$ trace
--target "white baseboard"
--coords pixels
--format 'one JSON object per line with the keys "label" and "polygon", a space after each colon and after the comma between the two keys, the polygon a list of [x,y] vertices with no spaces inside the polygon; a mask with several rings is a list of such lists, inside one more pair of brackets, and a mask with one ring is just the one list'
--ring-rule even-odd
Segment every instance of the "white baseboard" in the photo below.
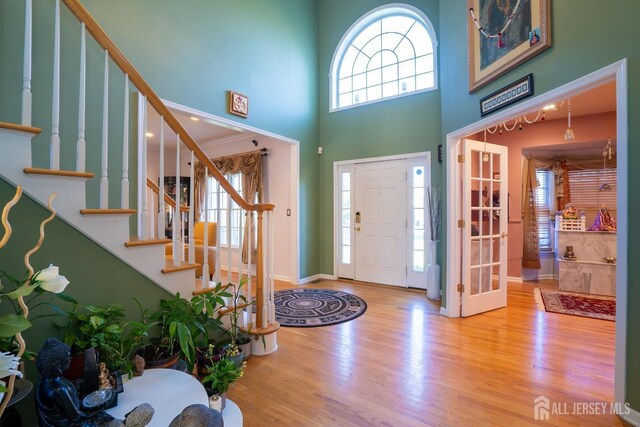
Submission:
{"label": "white baseboard", "polygon": [[[291,282],[291,281],[290,277],[286,276],[274,275],[273,278],[280,281]],[[231,272],[235,273],[239,273],[239,268],[235,267],[233,267],[232,269],[231,267]],[[227,271],[227,266],[225,265],[221,265],[220,268],[222,270]],[[253,267],[250,274],[255,275],[256,273],[254,268]],[[245,275],[247,272],[246,268],[243,272]]]}
{"label": "white baseboard", "polygon": [[620,415],[621,418],[625,421],[636,427],[640,427],[640,412],[630,408],[630,413],[626,415]]}
{"label": "white baseboard", "polygon": [[320,280],[335,280],[338,278],[337,277],[333,275],[323,274],[317,274],[315,275],[309,276],[305,278],[300,279],[299,284],[301,285],[313,282]]}

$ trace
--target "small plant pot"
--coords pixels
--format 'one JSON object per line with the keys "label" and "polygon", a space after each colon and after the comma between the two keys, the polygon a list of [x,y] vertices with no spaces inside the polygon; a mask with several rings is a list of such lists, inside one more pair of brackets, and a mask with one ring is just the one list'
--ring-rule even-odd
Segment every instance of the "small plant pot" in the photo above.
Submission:
{"label": "small plant pot", "polygon": [[219,394],[217,390],[215,390],[205,387],[205,389],[209,398],[209,408],[219,410],[217,411],[222,412],[226,407],[226,393]]}
{"label": "small plant pot", "polygon": [[136,353],[145,359],[145,369],[165,368],[170,369],[175,369],[179,363],[180,353],[178,352],[167,357],[156,360],[152,360],[152,356],[153,352],[151,347],[145,347],[141,349]]}
{"label": "small plant pot", "polygon": [[236,367],[240,367],[243,361],[243,352],[242,347],[238,345],[238,349],[239,351],[237,355],[233,356],[226,355],[225,357],[231,361],[233,362]]}
{"label": "small plant pot", "polygon": [[252,353],[251,352],[251,342],[250,340],[243,344],[237,344],[243,356],[242,360],[246,360],[250,358]]}

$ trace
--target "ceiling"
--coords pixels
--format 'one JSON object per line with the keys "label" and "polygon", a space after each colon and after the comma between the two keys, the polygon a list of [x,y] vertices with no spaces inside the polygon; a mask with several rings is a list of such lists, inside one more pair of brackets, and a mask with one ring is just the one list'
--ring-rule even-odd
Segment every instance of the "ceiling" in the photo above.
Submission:
{"label": "ceiling", "polygon": [[[575,95],[571,99],[571,113],[572,117],[597,114],[616,111],[616,94],[615,81],[614,81]],[[545,112],[546,120],[553,120],[567,117],[567,112],[568,102],[564,100],[564,104],[556,110],[550,110]],[[538,110],[534,110],[530,113],[526,117],[530,120],[535,118]],[[559,99],[555,103],[558,107],[562,104],[563,100]]]}

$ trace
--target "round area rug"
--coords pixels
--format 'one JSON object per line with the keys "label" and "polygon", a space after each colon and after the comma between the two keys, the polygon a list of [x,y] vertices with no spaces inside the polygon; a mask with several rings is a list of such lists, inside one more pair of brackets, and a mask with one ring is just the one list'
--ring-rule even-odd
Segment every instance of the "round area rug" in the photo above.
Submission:
{"label": "round area rug", "polygon": [[342,291],[321,289],[288,289],[274,292],[274,296],[276,320],[284,327],[312,327],[332,325],[352,320],[362,315],[368,309],[365,301],[354,295]]}

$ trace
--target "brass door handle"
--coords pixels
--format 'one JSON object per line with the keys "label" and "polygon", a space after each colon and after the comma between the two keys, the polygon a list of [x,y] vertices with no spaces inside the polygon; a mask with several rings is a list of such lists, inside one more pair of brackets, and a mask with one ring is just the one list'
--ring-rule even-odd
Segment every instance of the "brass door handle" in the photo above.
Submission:
{"label": "brass door handle", "polygon": [[360,227],[359,226],[355,226],[357,227],[354,227],[355,232],[356,231],[360,231]]}
{"label": "brass door handle", "polygon": [[508,236],[508,234],[504,232],[502,232],[501,235],[502,238],[504,238]]}

